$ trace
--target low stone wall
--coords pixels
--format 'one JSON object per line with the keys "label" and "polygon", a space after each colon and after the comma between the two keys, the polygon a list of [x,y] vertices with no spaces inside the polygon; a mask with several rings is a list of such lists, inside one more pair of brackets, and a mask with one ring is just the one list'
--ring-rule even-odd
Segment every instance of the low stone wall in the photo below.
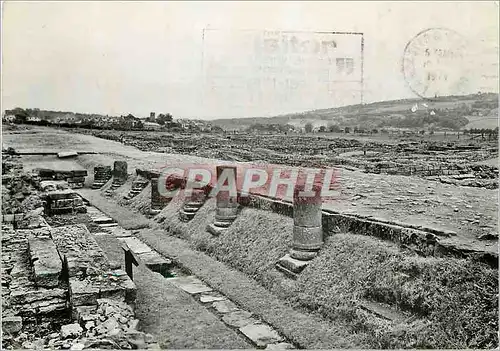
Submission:
{"label": "low stone wall", "polygon": [[[452,244],[443,242],[440,238],[447,238],[457,235],[455,232],[400,223],[381,220],[331,211],[323,211],[322,223],[324,235],[332,235],[337,232],[348,232],[356,234],[369,235],[394,242],[423,256],[433,256],[440,257],[445,256],[461,258],[469,258],[489,265],[494,268],[498,268],[498,254],[472,250],[467,248],[457,247]],[[254,194],[243,197],[238,193],[238,201],[240,205],[269,211],[293,218],[293,203]],[[159,175],[152,171],[137,169],[136,174],[149,178]],[[185,179],[172,178],[171,185],[181,189],[185,187]],[[208,193],[212,190],[211,186],[207,186],[204,192]]]}
{"label": "low stone wall", "polygon": [[[47,284],[42,280],[38,279],[32,280],[32,266],[30,260],[30,251],[32,256],[42,257],[41,251],[30,245],[29,237],[41,237],[49,234],[48,229],[32,230],[15,230],[11,227],[3,225],[2,231],[2,316],[21,316],[24,323],[36,323],[38,319],[54,319],[68,312],[67,299],[67,291],[59,281],[50,279],[51,283]],[[39,265],[34,277],[41,272]],[[50,278],[54,278],[51,271]]]}

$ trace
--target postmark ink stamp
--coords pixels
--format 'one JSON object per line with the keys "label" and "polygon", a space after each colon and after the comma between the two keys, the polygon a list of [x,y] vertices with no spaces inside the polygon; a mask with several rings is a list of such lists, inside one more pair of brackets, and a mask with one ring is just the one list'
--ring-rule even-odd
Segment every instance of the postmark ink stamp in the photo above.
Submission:
{"label": "postmark ink stamp", "polygon": [[467,91],[469,87],[469,81],[467,69],[467,41],[458,33],[452,30],[444,28],[430,28],[419,33],[408,42],[404,50],[402,65],[402,71],[406,82],[409,87],[414,93],[423,98],[430,99],[441,96],[462,94]]}

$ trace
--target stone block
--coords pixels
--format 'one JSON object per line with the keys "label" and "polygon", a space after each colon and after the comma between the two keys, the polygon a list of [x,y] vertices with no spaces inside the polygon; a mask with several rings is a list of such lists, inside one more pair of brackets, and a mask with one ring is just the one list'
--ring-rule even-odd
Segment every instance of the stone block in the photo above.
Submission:
{"label": "stone block", "polygon": [[41,238],[31,235],[28,238],[29,251],[30,259],[33,265],[34,277],[37,286],[46,287],[56,287],[59,283],[59,278],[62,271],[62,263],[55,245],[51,238]]}
{"label": "stone block", "polygon": [[138,254],[139,259],[150,269],[161,274],[163,273],[167,273],[172,264],[172,261],[163,257],[155,251],[150,251],[152,252],[147,252]]}
{"label": "stone block", "polygon": [[22,317],[18,316],[5,316],[7,317],[2,317],[2,329],[4,333],[14,334],[19,332],[22,328]]}
{"label": "stone block", "polygon": [[93,283],[90,279],[81,280],[75,277],[73,278],[69,278],[69,284],[70,302],[73,308],[78,306],[93,305],[97,305],[97,299],[99,296],[99,288],[95,287]]}
{"label": "stone block", "polygon": [[200,302],[205,303],[213,302],[218,301],[226,300],[226,298],[217,294],[215,294],[205,293],[200,296]]}
{"label": "stone block", "polygon": [[62,158],[77,157],[78,155],[79,154],[75,151],[67,151],[65,152],[60,152],[57,154],[58,158]]}
{"label": "stone block", "polygon": [[246,311],[238,310],[240,311],[235,311],[225,314],[222,318],[223,321],[230,326],[240,328],[257,322],[257,320],[253,318],[251,318],[252,314],[252,313]]}
{"label": "stone block", "polygon": [[279,260],[278,264],[290,271],[296,274],[300,273],[308,264],[308,262],[307,261],[303,261],[292,258],[288,253],[284,257]]}
{"label": "stone block", "polygon": [[74,324],[62,325],[60,334],[62,339],[73,338],[79,337],[82,333],[83,332],[83,328],[77,323],[72,323]]}
{"label": "stone block", "polygon": [[57,288],[49,289],[40,288],[38,289],[32,287],[30,288],[24,288],[22,287],[11,290],[10,300],[11,304],[24,305],[30,304],[34,302],[43,300],[60,299],[66,299],[66,290]]}
{"label": "stone block", "polygon": [[283,339],[280,335],[269,326],[264,324],[250,324],[239,329],[240,331],[259,347],[264,347],[269,344],[273,344],[282,341]]}
{"label": "stone block", "polygon": [[126,180],[127,178],[127,162],[125,161],[116,161],[114,162],[113,173],[113,177],[120,180]]}
{"label": "stone block", "polygon": [[152,250],[151,248],[142,242],[138,239],[134,237],[126,237],[121,239],[122,241],[126,243],[129,248],[136,254],[141,254],[151,252]]}
{"label": "stone block", "polygon": [[170,282],[179,288],[191,294],[195,294],[205,292],[209,292],[213,290],[202,282],[194,276],[185,276],[187,277],[182,277],[170,278],[166,281]]}
{"label": "stone block", "polygon": [[282,342],[280,343],[272,344],[268,344],[265,350],[282,350],[295,349],[295,347],[291,344]]}
{"label": "stone block", "polygon": [[212,304],[212,307],[216,309],[219,313],[227,313],[232,312],[240,310],[239,309],[234,303],[228,300],[223,300],[221,301],[217,301]]}

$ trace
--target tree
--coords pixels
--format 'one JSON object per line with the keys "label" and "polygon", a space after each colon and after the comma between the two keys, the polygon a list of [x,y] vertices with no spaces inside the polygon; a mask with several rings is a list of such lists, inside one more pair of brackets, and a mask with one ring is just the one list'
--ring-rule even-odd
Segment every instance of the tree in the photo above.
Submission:
{"label": "tree", "polygon": [[319,131],[319,132],[323,133],[326,132],[326,127],[324,126],[320,126]]}
{"label": "tree", "polygon": [[169,113],[165,114],[159,114],[159,115],[156,120],[157,123],[161,125],[165,125],[167,121],[168,122],[172,122],[173,118],[173,116]]}
{"label": "tree", "polygon": [[342,129],[336,124],[331,124],[328,126],[328,130],[331,132],[338,133],[342,132]]}
{"label": "tree", "polygon": [[15,122],[18,123],[25,123],[29,115],[28,114],[24,109],[18,107],[16,108],[15,108],[11,111],[12,113],[15,117]]}
{"label": "tree", "polygon": [[304,129],[305,127],[305,132],[308,133],[312,132],[313,127],[312,124],[313,123],[308,122],[307,124],[306,122]]}
{"label": "tree", "polygon": [[345,127],[345,130],[344,130],[346,134],[349,134],[351,130],[351,128],[349,127]]}

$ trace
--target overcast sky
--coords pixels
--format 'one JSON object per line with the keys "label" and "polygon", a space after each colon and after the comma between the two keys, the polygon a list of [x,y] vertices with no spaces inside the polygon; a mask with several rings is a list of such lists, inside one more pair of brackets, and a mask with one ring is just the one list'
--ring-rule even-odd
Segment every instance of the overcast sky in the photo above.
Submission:
{"label": "overcast sky", "polygon": [[[408,86],[401,71],[403,53],[406,45],[416,34],[428,28],[443,27],[456,31],[467,41],[467,49],[480,69],[473,70],[474,74],[496,74],[499,67],[490,65],[498,60],[498,4],[494,2],[414,2],[400,3],[352,2],[147,2],[11,2],[3,3],[2,57],[3,109],[17,106],[80,112],[90,112],[116,115],[130,113],[145,117],[151,111],[172,113],[177,118],[198,118],[264,116],[351,103],[342,97],[314,102],[307,92],[322,89],[309,82],[306,90],[284,102],[276,101],[272,92],[261,91],[269,100],[250,100],[251,89],[231,90],[231,85],[242,83],[233,75],[231,84],[221,88],[218,97],[207,98],[207,79],[215,73],[202,67],[202,61],[229,48],[240,56],[252,55],[255,48],[236,38],[217,46],[206,39],[204,48],[202,34],[203,28],[215,28],[237,33],[236,29],[363,32],[364,36],[364,102],[370,102],[416,96]],[[471,91],[480,90],[476,77],[472,77]],[[235,64],[235,59],[226,57],[222,65]],[[498,79],[492,79],[491,89],[498,89]]]}

